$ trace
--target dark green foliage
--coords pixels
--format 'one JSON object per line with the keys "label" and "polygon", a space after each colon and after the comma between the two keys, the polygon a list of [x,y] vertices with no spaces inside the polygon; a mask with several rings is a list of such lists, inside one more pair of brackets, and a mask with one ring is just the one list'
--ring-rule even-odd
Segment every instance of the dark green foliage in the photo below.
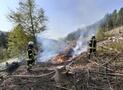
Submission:
{"label": "dark green foliage", "polygon": [[118,19],[119,23],[117,24],[122,25],[123,25],[123,8],[121,8],[118,13]]}
{"label": "dark green foliage", "polygon": [[102,31],[103,29],[104,32],[109,31],[110,31],[110,30],[123,25],[123,9],[122,7],[119,11],[115,10],[114,9],[113,13],[109,14],[106,14],[104,20],[105,18],[105,22],[103,22],[100,26]]}
{"label": "dark green foliage", "polygon": [[8,59],[9,58],[9,54],[7,50],[8,49],[3,48],[1,49],[0,50],[0,62],[2,62]]}
{"label": "dark green foliage", "polygon": [[113,27],[114,29],[118,24],[118,19],[117,10],[114,10],[113,14],[112,12],[112,18],[111,16]]}
{"label": "dark green foliage", "polygon": [[0,62],[1,62],[9,57],[7,49],[8,47],[7,43],[8,45],[8,33],[6,32],[1,32],[0,30]]}
{"label": "dark green foliage", "polygon": [[7,33],[4,32],[0,32],[0,47],[7,48]]}
{"label": "dark green foliage", "polygon": [[25,54],[26,53],[26,49],[28,42],[32,39],[30,38],[32,37],[27,34],[26,33],[23,29],[22,24],[21,26],[20,24],[16,26],[13,31],[10,32],[8,38],[8,50],[11,57],[20,56],[21,54],[21,56]]}

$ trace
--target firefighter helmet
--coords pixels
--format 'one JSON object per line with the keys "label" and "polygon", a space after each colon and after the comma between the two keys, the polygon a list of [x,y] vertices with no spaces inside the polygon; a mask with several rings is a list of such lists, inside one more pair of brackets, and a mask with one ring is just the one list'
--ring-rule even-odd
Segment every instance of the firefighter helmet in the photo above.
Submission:
{"label": "firefighter helmet", "polygon": [[34,42],[33,41],[29,41],[28,44],[29,45],[34,45]]}
{"label": "firefighter helmet", "polygon": [[97,37],[93,36],[92,35],[92,39],[95,39]]}

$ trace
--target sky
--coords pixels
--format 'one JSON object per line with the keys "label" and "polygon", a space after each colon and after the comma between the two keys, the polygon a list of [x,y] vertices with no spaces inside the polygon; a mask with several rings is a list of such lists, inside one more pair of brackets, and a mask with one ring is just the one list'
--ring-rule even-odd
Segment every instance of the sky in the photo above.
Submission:
{"label": "sky", "polygon": [[[105,14],[113,12],[114,9],[118,9],[119,10],[122,6],[123,8],[123,0],[36,0],[36,4],[40,7],[44,9],[45,13],[45,14],[48,18],[47,26],[47,30],[40,35],[43,35],[45,37],[55,39],[57,39],[65,37],[67,34],[76,30],[79,28],[84,27],[88,25],[92,24],[104,17]],[[10,10],[17,10],[15,9],[19,6],[18,5],[19,0],[0,0],[0,30],[5,31],[11,31],[14,26],[14,24],[8,20],[7,16],[10,12]]]}

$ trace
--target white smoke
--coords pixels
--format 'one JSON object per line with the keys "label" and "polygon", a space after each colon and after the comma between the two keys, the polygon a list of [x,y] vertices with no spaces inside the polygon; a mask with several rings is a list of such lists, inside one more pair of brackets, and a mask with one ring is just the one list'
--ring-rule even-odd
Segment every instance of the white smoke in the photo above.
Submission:
{"label": "white smoke", "polygon": [[40,36],[38,36],[37,39],[38,43],[40,47],[38,48],[40,48],[38,58],[38,62],[43,62],[47,61],[58,54],[63,51],[66,46],[65,42],[61,41],[54,40],[50,39],[43,38]]}
{"label": "white smoke", "polygon": [[87,42],[90,40],[88,39],[90,38],[86,37],[81,36],[77,42],[77,44],[75,48],[74,49],[74,55],[76,56],[80,54],[85,51],[87,51]]}
{"label": "white smoke", "polygon": [[[39,54],[38,57],[38,62],[45,62],[49,60],[53,57],[54,57],[59,54],[59,53],[64,52],[65,49],[68,45],[63,41],[61,41],[49,39],[44,38],[40,36],[37,36],[37,40],[39,44],[40,48]],[[82,52],[87,51],[88,45],[88,43],[91,37],[96,34],[96,33],[98,26],[99,25],[91,25],[93,26],[89,26],[81,29],[81,33],[79,33],[80,35],[79,39],[75,42],[77,42],[75,47],[73,48],[74,52],[73,57],[80,55]]]}
{"label": "white smoke", "polygon": [[92,36],[94,36],[96,33],[96,29],[98,29],[94,27],[93,29],[92,27],[90,28],[86,27],[82,29],[80,36],[78,40],[75,48],[74,49],[74,56],[73,57],[80,55],[81,53],[87,51],[88,47],[88,43]]}

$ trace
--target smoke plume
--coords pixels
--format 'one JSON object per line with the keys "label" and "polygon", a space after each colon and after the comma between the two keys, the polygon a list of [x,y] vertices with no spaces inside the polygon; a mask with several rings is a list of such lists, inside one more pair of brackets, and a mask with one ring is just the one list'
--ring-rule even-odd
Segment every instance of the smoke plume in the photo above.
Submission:
{"label": "smoke plume", "polygon": [[55,56],[61,52],[63,51],[66,46],[65,42],[61,41],[54,40],[50,39],[43,38],[38,36],[37,39],[39,46],[40,49],[38,57],[38,61],[41,62],[47,61],[51,58]]}

